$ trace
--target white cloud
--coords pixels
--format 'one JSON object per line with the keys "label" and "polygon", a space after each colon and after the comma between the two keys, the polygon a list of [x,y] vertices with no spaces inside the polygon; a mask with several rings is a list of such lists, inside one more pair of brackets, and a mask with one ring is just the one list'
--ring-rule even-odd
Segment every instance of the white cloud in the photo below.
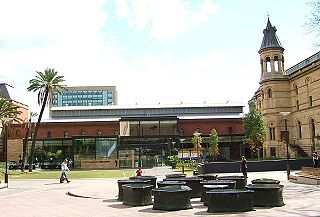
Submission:
{"label": "white cloud", "polygon": [[116,1],[117,5],[117,10],[116,14],[119,20],[127,20],[129,26],[137,31],[141,31],[146,29],[148,25],[150,25],[151,31],[151,36],[155,38],[174,38],[179,34],[189,30],[193,27],[200,23],[208,20],[210,15],[216,11],[216,7],[211,0],[201,1],[191,5],[189,1],[181,0],[164,0],[158,1],[142,0],[136,1],[124,0]]}

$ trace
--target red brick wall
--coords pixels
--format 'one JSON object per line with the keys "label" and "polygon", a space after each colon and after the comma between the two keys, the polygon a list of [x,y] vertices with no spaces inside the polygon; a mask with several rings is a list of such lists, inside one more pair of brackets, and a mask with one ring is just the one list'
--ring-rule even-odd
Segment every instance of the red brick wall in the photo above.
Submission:
{"label": "red brick wall", "polygon": [[185,136],[192,135],[197,128],[199,128],[202,135],[209,135],[212,129],[215,128],[217,131],[218,135],[224,135],[229,134],[229,129],[231,126],[232,130],[232,134],[243,134],[243,123],[241,118],[228,119],[224,119],[220,118],[222,119],[201,119],[179,120],[180,128],[182,128]]}

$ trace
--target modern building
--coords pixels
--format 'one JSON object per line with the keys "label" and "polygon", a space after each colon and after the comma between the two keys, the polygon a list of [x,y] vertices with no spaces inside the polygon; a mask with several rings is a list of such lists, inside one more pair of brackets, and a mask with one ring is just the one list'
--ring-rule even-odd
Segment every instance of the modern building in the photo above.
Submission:
{"label": "modern building", "polygon": [[265,144],[264,152],[264,156],[284,157],[287,153],[285,145],[289,144],[289,154],[292,156],[310,156],[313,151],[319,149],[320,119],[320,52],[316,53],[286,70],[284,64],[284,49],[279,40],[276,34],[277,29],[271,25],[269,18],[266,27],[263,32],[263,38],[261,46],[259,50],[261,70],[260,85],[251,101],[254,102],[263,114],[268,131]]}
{"label": "modern building", "polygon": [[61,94],[57,93],[54,96],[53,105],[54,107],[69,106],[86,106],[109,105],[117,105],[117,92],[115,86],[77,86],[73,87],[67,87],[67,90]]}
{"label": "modern building", "polygon": [[[76,168],[131,168],[140,166],[149,167],[162,165],[167,161],[167,157],[175,153],[184,153],[184,158],[189,158],[205,160],[205,155],[208,145],[208,139],[213,128],[217,130],[219,136],[220,158],[239,160],[242,154],[250,151],[248,147],[243,147],[243,129],[242,125],[243,109],[243,104],[207,104],[153,105],[147,105],[121,106],[117,105],[105,106],[84,106],[52,107],[49,119],[42,122],[38,135],[38,140],[36,144],[37,153],[44,158],[59,152],[65,157],[69,157],[73,159]],[[202,150],[194,150],[191,140],[195,131],[200,132],[203,139]],[[19,126],[10,128],[11,134],[14,135]]]}

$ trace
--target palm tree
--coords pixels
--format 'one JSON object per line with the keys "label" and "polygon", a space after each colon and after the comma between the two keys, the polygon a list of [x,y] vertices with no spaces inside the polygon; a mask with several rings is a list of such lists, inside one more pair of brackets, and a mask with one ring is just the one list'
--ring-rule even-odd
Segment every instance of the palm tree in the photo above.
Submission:
{"label": "palm tree", "polygon": [[32,140],[32,142],[30,154],[29,167],[29,171],[32,172],[33,157],[35,146],[36,141],[37,139],[37,135],[40,125],[44,110],[46,106],[47,105],[51,106],[52,104],[54,93],[62,93],[62,91],[66,90],[65,86],[61,84],[61,83],[65,81],[63,76],[58,76],[58,72],[53,69],[49,68],[45,68],[44,72],[38,72],[37,70],[37,76],[29,81],[29,85],[30,85],[27,89],[28,91],[37,92],[38,92],[38,103],[41,107],[40,114],[39,114]]}
{"label": "palm tree", "polygon": [[30,130],[32,127],[32,119],[37,116],[38,116],[38,113],[34,112],[32,112],[31,110],[30,115],[28,122],[25,123],[26,132],[23,142],[23,153],[22,157],[21,172],[25,171],[24,170],[25,164],[25,162],[27,147],[28,139]]}

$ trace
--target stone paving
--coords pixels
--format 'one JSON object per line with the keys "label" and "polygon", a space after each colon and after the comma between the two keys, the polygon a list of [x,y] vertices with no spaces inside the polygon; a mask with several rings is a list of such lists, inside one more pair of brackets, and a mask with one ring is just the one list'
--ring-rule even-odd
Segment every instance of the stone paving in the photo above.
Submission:
{"label": "stone paving", "polygon": [[[119,217],[134,216],[166,216],[170,217],[187,216],[197,216],[210,215],[206,212],[207,208],[196,198],[191,200],[193,209],[169,212],[165,211],[153,210],[152,205],[140,207],[129,207],[122,205],[122,202],[117,201],[118,188],[117,185],[117,179],[82,179],[72,180],[72,170],[70,173],[71,183],[67,184],[61,184],[56,180],[9,180],[9,189],[0,189],[0,216],[36,216],[78,216],[115,216]],[[320,186],[291,183],[286,180],[286,171],[273,171],[271,172],[255,172],[249,173],[248,184],[252,179],[261,178],[267,178],[278,179],[284,187],[283,197],[286,205],[282,207],[266,208],[257,208],[253,211],[242,213],[225,213],[213,214],[220,216],[270,216],[274,217],[281,216],[320,216]],[[158,167],[144,170],[144,175],[154,175],[158,177],[158,181],[164,179],[164,175],[173,172],[167,167]],[[241,175],[239,174],[227,174],[229,175]],[[217,174],[221,176],[226,174]],[[69,193],[74,195],[70,197]]]}

